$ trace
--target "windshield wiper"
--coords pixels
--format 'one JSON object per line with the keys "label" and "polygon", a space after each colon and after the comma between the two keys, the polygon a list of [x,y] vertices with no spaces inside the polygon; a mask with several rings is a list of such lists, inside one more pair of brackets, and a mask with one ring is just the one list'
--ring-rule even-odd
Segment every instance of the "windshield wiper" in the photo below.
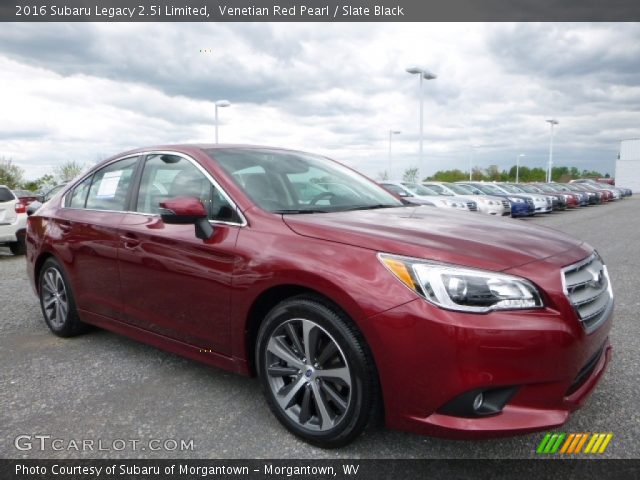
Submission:
{"label": "windshield wiper", "polygon": [[372,205],[365,205],[350,207],[343,210],[342,211],[364,210],[376,209],[387,208],[397,208],[402,207],[405,205],[401,205],[379,204],[374,204]]}
{"label": "windshield wiper", "polygon": [[328,213],[328,211],[327,210],[317,209],[277,209],[279,210],[275,210],[271,211],[274,213],[281,214],[297,214],[318,213]]}

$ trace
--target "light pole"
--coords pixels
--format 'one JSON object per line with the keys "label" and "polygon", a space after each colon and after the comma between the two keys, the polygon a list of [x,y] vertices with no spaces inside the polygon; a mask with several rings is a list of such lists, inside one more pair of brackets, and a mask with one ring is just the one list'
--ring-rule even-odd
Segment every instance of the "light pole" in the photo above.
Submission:
{"label": "light pole", "polygon": [[219,100],[215,102],[215,143],[218,144],[218,123],[219,125],[218,116],[218,108],[221,107],[228,107],[232,104],[227,100]]}
{"label": "light pole", "polygon": [[469,181],[472,181],[473,167],[474,162],[475,158],[475,149],[482,146],[483,145],[471,145],[471,153],[469,161]]}
{"label": "light pole", "polygon": [[550,124],[550,138],[549,157],[548,166],[547,179],[547,183],[550,183],[552,179],[553,152],[554,126],[559,124],[558,120],[552,119],[547,119],[546,122]]}
{"label": "light pole", "polygon": [[516,175],[516,183],[519,183],[519,166],[520,158],[526,156],[525,154],[520,154],[517,156]]}
{"label": "light pole", "polygon": [[411,66],[406,69],[407,72],[411,74],[418,74],[420,78],[420,131],[419,164],[418,171],[420,171],[422,166],[423,154],[423,130],[424,126],[423,121],[423,98],[424,100],[423,91],[423,79],[430,80],[438,78],[435,74],[428,70],[428,69],[416,66]]}
{"label": "light pole", "polygon": [[390,175],[391,169],[392,163],[391,165],[392,151],[392,136],[395,135],[401,134],[402,132],[398,130],[389,130],[389,136],[388,157],[388,165],[389,175]]}

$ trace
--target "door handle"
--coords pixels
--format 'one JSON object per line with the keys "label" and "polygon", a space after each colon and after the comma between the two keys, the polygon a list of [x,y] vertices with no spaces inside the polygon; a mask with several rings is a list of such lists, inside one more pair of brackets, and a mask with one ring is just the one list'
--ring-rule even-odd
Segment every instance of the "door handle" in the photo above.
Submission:
{"label": "door handle", "polygon": [[141,242],[135,235],[131,234],[125,234],[120,236],[120,238],[123,242],[124,243],[124,247],[130,249],[134,248],[140,245]]}

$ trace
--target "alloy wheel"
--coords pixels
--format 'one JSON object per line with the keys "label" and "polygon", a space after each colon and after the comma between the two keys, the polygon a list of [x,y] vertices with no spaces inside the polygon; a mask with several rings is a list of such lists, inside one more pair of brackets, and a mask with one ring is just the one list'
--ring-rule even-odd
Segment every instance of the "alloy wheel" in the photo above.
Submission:
{"label": "alloy wheel", "polygon": [[66,319],[69,308],[69,301],[63,277],[59,271],[54,267],[50,267],[43,273],[41,289],[42,291],[42,301],[44,314],[49,324],[54,328],[62,328]]}
{"label": "alloy wheel", "polygon": [[291,319],[278,326],[270,336],[265,353],[265,369],[271,393],[282,411],[302,428],[318,432],[330,430],[342,422],[349,407],[352,395],[352,380],[349,365],[342,350],[336,341],[326,330],[316,323],[307,319]]}

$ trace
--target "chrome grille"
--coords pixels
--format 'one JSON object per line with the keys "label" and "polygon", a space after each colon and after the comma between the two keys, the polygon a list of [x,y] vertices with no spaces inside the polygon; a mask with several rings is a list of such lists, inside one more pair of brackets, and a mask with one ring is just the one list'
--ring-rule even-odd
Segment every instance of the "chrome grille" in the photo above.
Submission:
{"label": "chrome grille", "polygon": [[503,199],[502,201],[501,199],[502,204],[505,209],[510,209],[510,204],[508,200]]}
{"label": "chrome grille", "polygon": [[477,211],[477,203],[473,201],[468,201],[466,205],[470,211]]}
{"label": "chrome grille", "polygon": [[563,269],[563,282],[565,293],[573,306],[583,326],[588,333],[596,329],[607,317],[613,307],[613,296],[608,273],[606,267],[598,255],[594,253],[584,260]]}
{"label": "chrome grille", "polygon": [[525,200],[527,204],[533,206],[534,204],[533,200],[530,198],[526,198]]}

